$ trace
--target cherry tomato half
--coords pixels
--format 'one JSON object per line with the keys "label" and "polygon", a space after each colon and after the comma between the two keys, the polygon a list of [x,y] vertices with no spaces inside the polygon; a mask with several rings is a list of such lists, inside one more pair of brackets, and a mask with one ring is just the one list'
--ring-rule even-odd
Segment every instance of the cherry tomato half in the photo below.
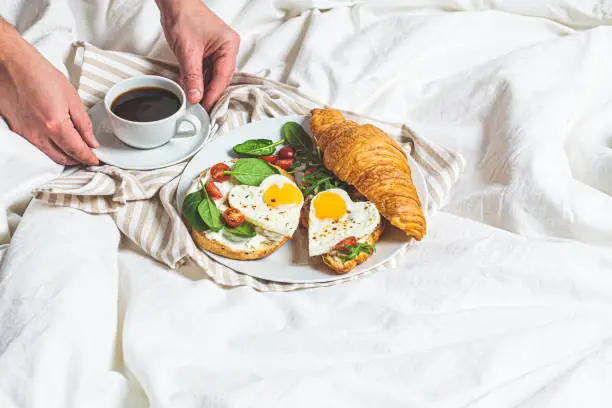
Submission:
{"label": "cherry tomato half", "polygon": [[206,184],[206,190],[211,199],[216,200],[221,199],[223,196],[222,192],[219,189],[214,182],[209,180]]}
{"label": "cherry tomato half", "polygon": [[279,154],[278,154],[281,159],[293,159],[295,154],[295,150],[291,147],[284,147],[280,149]]}
{"label": "cherry tomato half", "polygon": [[271,164],[273,164],[280,168],[288,171],[291,170],[291,166],[293,163],[294,162],[293,159],[278,159]]}
{"label": "cherry tomato half", "polygon": [[245,222],[245,217],[243,213],[239,210],[235,208],[227,208],[223,213],[223,217],[227,225],[232,228],[236,228]]}
{"label": "cherry tomato half", "polygon": [[213,180],[218,182],[222,182],[226,181],[230,178],[230,174],[225,174],[225,171],[230,171],[231,169],[229,166],[223,163],[217,163],[210,169],[210,173]]}
{"label": "cherry tomato half", "polygon": [[356,237],[352,236],[351,236],[340,241],[334,248],[336,251],[343,252],[345,253],[350,251],[347,248],[347,246],[351,246],[353,247],[357,246],[357,241]]}
{"label": "cherry tomato half", "polygon": [[262,160],[263,160],[269,163],[271,163],[275,162],[278,158],[278,156],[276,155],[267,155],[269,156],[263,156],[258,158]]}

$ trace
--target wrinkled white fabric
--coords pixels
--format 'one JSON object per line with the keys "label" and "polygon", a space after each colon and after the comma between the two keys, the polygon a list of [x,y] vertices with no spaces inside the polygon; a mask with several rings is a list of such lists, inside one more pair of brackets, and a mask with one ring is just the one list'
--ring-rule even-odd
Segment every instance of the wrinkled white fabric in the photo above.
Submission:
{"label": "wrinkled white fabric", "polygon": [[[259,293],[247,288],[225,290],[204,279],[194,267],[178,273],[164,268],[121,239],[109,218],[32,203],[23,215],[29,189],[59,174],[61,169],[0,123],[0,244],[11,242],[0,250],[0,407],[410,407],[608,407],[612,402],[612,241],[612,153],[612,59],[612,1],[581,0],[511,1],[424,0],[414,1],[215,0],[207,2],[243,36],[238,69],[289,83],[318,100],[385,120],[409,123],[417,133],[463,152],[468,168],[447,206],[430,220],[428,238],[408,254],[400,268],[336,287],[290,293]],[[162,36],[156,6],[151,1],[8,0],[0,12],[60,67],[76,38],[102,47],[172,59]]]}

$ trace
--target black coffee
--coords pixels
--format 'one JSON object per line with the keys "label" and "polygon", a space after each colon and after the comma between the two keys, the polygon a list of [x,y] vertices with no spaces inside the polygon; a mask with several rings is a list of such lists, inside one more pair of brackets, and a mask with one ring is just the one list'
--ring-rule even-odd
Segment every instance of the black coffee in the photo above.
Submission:
{"label": "black coffee", "polygon": [[177,112],[181,106],[179,98],[172,92],[162,88],[156,87],[144,87],[132,89],[118,96],[111,104],[111,111],[116,115],[127,120],[137,122],[150,122],[160,120],[170,116]]}

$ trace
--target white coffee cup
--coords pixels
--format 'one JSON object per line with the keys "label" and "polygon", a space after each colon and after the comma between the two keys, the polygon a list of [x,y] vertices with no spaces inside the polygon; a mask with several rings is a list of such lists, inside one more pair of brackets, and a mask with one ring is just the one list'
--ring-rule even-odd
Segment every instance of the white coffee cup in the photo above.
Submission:
{"label": "white coffee cup", "polygon": [[[111,129],[116,137],[130,146],[142,149],[152,149],[160,146],[175,138],[192,137],[199,134],[202,129],[202,124],[199,118],[191,113],[187,112],[187,103],[184,91],[176,82],[163,77],[151,75],[142,75],[123,80],[115,84],[105,95],[104,103]],[[116,115],[111,111],[111,107],[116,98],[128,91],[145,87],[153,87],[162,88],[171,92],[180,99],[180,107],[174,114],[159,120],[147,122],[138,122],[127,120]],[[191,123],[192,129],[185,131],[179,131],[179,127],[185,122]]]}

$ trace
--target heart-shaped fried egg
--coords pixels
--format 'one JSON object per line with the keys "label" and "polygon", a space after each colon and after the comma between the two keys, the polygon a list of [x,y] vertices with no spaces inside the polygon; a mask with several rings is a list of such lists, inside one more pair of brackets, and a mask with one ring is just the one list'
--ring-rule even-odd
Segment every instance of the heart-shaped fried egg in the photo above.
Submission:
{"label": "heart-shaped fried egg", "polygon": [[380,222],[380,215],[374,204],[370,202],[353,202],[347,192],[341,189],[331,189],[318,193],[312,200],[309,212],[309,252],[310,256],[322,255],[331,252],[334,246],[344,239],[353,236],[359,239],[367,236],[373,232]]}
{"label": "heart-shaped fried egg", "polygon": [[289,237],[293,235],[299,223],[300,211],[304,201],[302,193],[293,181],[283,175],[273,175],[266,178],[258,187],[245,185],[238,185],[231,190],[228,198],[230,206],[240,210],[249,222],[263,229]]}

